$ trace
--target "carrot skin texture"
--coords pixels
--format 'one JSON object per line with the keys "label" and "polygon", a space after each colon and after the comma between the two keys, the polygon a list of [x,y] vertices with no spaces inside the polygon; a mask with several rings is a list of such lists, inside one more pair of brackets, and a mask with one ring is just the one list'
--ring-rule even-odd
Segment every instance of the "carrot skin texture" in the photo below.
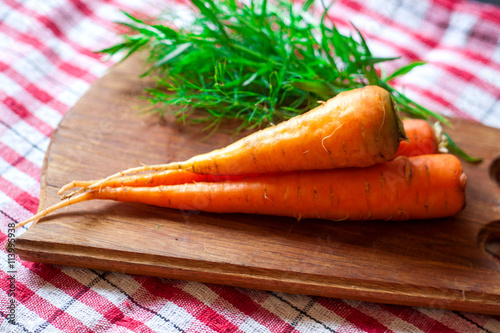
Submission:
{"label": "carrot skin texture", "polygon": [[[162,171],[154,172],[146,174],[130,175],[110,179],[101,185],[101,187],[109,187],[132,186],[134,187],[145,186],[151,187],[161,185],[171,185],[195,182],[202,182],[226,179],[228,177],[197,174],[183,170],[166,170]],[[59,192],[60,195],[67,189],[77,187],[87,187],[99,181],[100,180],[92,180],[88,181],[74,181],[64,186]]]}
{"label": "carrot skin texture", "polygon": [[404,119],[403,122],[404,129],[407,135],[408,139],[407,141],[401,141],[396,156],[405,156],[409,157],[418,155],[433,154],[438,151],[438,143],[431,125],[427,121],[419,119]]}
{"label": "carrot skin texture", "polygon": [[[213,175],[199,174],[180,169],[175,170],[167,170],[135,175],[128,175],[110,179],[100,185],[100,187],[108,187],[131,186],[137,187],[144,186],[174,185],[195,182],[211,182],[240,179],[250,175]],[[404,129],[407,133],[408,141],[401,141],[396,156],[412,156],[428,154],[433,154],[437,152],[437,142],[432,128],[427,121],[416,119],[404,119],[403,122]],[[76,187],[88,187],[100,180],[92,180],[90,181],[74,181],[62,187],[58,194],[61,194],[68,189]]]}
{"label": "carrot skin texture", "polygon": [[[235,180],[242,179],[246,177],[257,176],[255,175],[233,175],[229,176],[225,175],[212,175],[198,174],[183,170],[163,170],[165,171],[160,171],[143,174],[120,176],[122,177],[111,178],[100,184],[98,188],[109,187],[122,187],[126,186],[135,187],[152,187],[162,185],[173,185],[198,182],[218,182],[228,180]],[[73,181],[65,185],[59,190],[58,194],[62,195],[64,191],[72,188],[79,187],[85,188],[90,186],[101,180],[92,180],[88,181]]]}
{"label": "carrot skin texture", "polygon": [[465,205],[465,188],[466,178],[459,161],[455,156],[446,154],[417,156],[409,158],[403,157],[367,168],[354,168],[298,172],[250,177],[241,180],[203,183],[195,183],[150,187],[128,187],[106,188],[92,192],[92,199],[108,199],[121,201],[138,202],[158,206],[186,210],[196,210],[219,213],[242,213],[287,216],[298,218],[315,218],[335,220],[398,220],[440,218],[457,214]]}
{"label": "carrot skin texture", "polygon": [[449,154],[435,154],[410,157],[399,157],[391,161],[364,168],[349,168],[259,175],[225,178],[213,177],[207,182],[196,182],[173,185],[163,185],[151,187],[100,187],[78,194],[43,210],[15,227],[18,228],[60,209],[84,201],[99,199],[141,203],[184,210],[196,210],[219,213],[243,213],[288,216],[298,218],[315,218],[337,220],[397,220],[439,218],[455,215],[465,206],[465,196],[466,176],[457,157]]}
{"label": "carrot skin texture", "polygon": [[404,131],[395,106],[388,91],[376,86],[368,86],[339,94],[322,105],[302,115],[297,116],[279,124],[254,133],[224,148],[194,157],[177,165],[179,169],[184,169],[203,174],[226,175],[295,171],[352,167],[365,167],[391,159],[395,156],[401,140],[405,139]]}
{"label": "carrot skin texture", "polygon": [[[63,197],[70,197],[91,189],[100,188],[102,184],[113,178],[144,172],[156,172],[166,170],[184,170],[199,174],[218,175],[240,175],[354,167],[366,167],[392,159],[398,150],[400,141],[405,140],[406,135],[395,104],[389,92],[377,86],[368,86],[341,93],[311,111],[292,118],[275,126],[269,127],[245,137],[226,147],[193,157],[186,161],[155,165],[145,165],[121,171]],[[60,193],[71,187],[71,183],[61,189]]]}
{"label": "carrot skin texture", "polygon": [[[105,187],[118,187],[122,186],[145,187],[150,187],[162,185],[172,185],[196,182],[214,182],[228,180],[236,180],[250,175],[211,175],[199,174],[184,170],[167,170],[135,175],[128,175],[110,179],[100,185],[100,188]],[[402,122],[409,141],[401,141],[396,156],[405,156],[409,157],[413,156],[436,153],[438,149],[437,141],[431,126],[427,121],[418,119],[404,119]],[[89,181],[74,181],[62,187],[58,194],[61,194],[68,189],[76,187],[87,187],[99,181],[100,180],[93,180]]]}

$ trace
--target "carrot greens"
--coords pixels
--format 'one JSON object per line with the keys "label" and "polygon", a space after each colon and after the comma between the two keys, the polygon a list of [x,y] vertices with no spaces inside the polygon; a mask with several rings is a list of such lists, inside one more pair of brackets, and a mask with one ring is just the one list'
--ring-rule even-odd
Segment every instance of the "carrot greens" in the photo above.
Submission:
{"label": "carrot greens", "polygon": [[266,1],[251,0],[246,2],[231,0],[221,1],[211,0],[192,0],[189,15],[180,17],[173,11],[153,20],[143,20],[126,12],[127,22],[118,22],[129,30],[123,34],[123,41],[99,52],[112,55],[125,52],[125,58],[140,51],[146,51],[149,68],[144,74],[153,78],[156,85],[147,89],[147,98],[151,104],[151,109],[161,115],[172,113],[182,122],[190,121],[208,124],[207,128],[216,130],[225,119],[237,119],[242,123],[237,130],[262,127],[288,119],[312,109],[320,101],[326,101],[341,92],[369,85],[377,85],[390,92],[399,109],[414,118],[433,118],[447,124],[447,119],[412,100],[389,84],[391,79],[407,73],[423,62],[416,62],[402,67],[386,78],[381,77],[375,67],[380,63],[397,59],[373,56],[364,38],[356,26],[354,35],[346,35],[340,32],[327,14],[329,7],[323,4],[323,14],[320,18],[314,15],[313,0],[307,0],[301,4],[286,0]]}

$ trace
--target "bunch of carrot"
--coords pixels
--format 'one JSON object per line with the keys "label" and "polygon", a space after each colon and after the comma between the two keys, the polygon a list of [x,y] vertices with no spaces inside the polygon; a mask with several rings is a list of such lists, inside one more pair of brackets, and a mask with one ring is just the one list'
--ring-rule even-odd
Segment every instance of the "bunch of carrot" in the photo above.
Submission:
{"label": "bunch of carrot", "polygon": [[[119,172],[104,179],[93,181],[74,181],[64,186],[59,193],[64,200],[53,206],[43,210],[17,227],[34,221],[60,208],[88,200],[103,199],[142,203],[171,208],[190,207],[194,210],[222,213],[244,213],[338,220],[364,220],[385,219],[402,220],[446,217],[457,213],[464,207],[466,178],[459,161],[454,155],[438,153],[439,145],[436,133],[425,120],[400,120],[396,106],[387,91],[374,85],[342,93],[304,114],[254,133],[224,148],[193,157],[187,161],[156,165],[145,165]],[[63,196],[66,190],[81,188]]]}

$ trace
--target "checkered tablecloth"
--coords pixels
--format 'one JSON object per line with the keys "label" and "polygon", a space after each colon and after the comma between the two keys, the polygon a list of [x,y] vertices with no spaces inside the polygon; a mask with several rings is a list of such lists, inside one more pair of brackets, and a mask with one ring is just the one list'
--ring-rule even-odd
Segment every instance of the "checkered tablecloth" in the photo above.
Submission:
{"label": "checkered tablecloth", "polygon": [[[500,332],[500,317],[475,314],[270,292],[206,284],[26,262],[8,255],[4,248],[10,240],[9,226],[26,219],[37,211],[42,163],[51,135],[61,119],[96,79],[102,76],[114,62],[102,60],[94,51],[110,45],[118,40],[112,21],[123,19],[118,9],[155,15],[161,7],[161,1],[107,0],[1,0],[0,5],[0,232],[0,332],[388,332]],[[376,0],[364,1],[338,0],[331,10],[331,15],[340,28],[349,29],[350,20],[364,33],[375,54],[382,56],[402,55],[401,59],[386,65],[387,72],[412,60],[423,60],[429,63],[395,82],[411,97],[437,112],[478,121],[490,126],[500,127],[500,8],[473,2],[445,0],[399,1]],[[18,236],[25,230],[16,230]]]}

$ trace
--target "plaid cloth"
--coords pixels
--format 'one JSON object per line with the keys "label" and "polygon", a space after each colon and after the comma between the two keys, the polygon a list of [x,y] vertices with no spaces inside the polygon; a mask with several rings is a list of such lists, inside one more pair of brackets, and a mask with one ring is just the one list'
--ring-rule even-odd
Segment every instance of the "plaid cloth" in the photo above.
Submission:
{"label": "plaid cloth", "polygon": [[[269,292],[68,267],[62,267],[22,261],[6,252],[5,247],[13,236],[8,234],[10,226],[35,214],[38,204],[41,167],[50,136],[63,116],[98,77],[102,76],[114,61],[104,62],[93,51],[110,45],[118,40],[112,21],[122,19],[119,9],[155,15],[160,7],[156,1],[111,0],[3,0],[0,4],[0,230],[0,332],[500,332],[500,318],[469,313],[377,304],[356,301]],[[331,16],[342,29],[350,29],[350,20],[365,34],[375,54],[382,56],[403,55],[400,60],[387,64],[385,70],[390,73],[395,67],[413,60],[425,60],[428,64],[395,81],[397,86],[404,89],[409,96],[439,113],[472,119],[500,128],[500,8],[473,2],[445,0],[405,1],[370,0],[366,1],[338,0],[331,10]],[[490,251],[500,253],[500,247],[497,243]]]}

